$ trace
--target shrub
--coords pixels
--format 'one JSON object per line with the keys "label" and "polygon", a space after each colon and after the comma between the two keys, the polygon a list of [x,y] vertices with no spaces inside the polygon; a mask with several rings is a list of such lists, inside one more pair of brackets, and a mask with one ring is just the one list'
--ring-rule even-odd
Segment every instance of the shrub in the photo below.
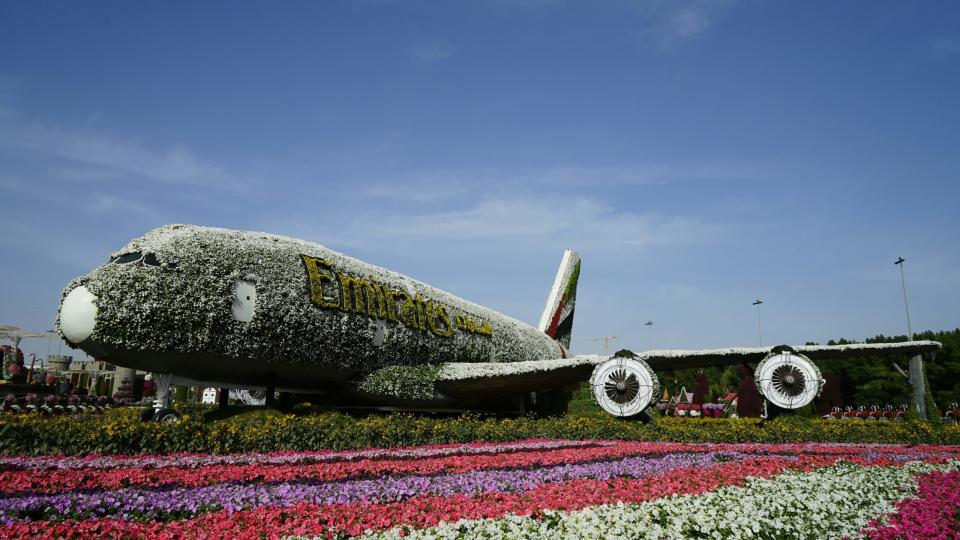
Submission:
{"label": "shrub", "polygon": [[433,418],[406,414],[374,415],[358,418],[335,412],[301,416],[261,408],[225,419],[205,422],[201,415],[187,415],[178,423],[140,423],[136,408],[121,408],[96,416],[74,416],[44,417],[34,414],[1,416],[4,423],[0,430],[0,452],[11,454],[50,454],[206,452],[221,453],[256,451],[327,449],[350,449],[472,442],[499,442],[529,438],[612,439],[690,442],[782,442],[827,441],[863,443],[921,443],[960,444],[960,426],[938,427],[919,421],[892,422],[835,421],[784,416],[770,423],[751,418],[698,420],[664,417],[648,424],[605,416],[572,416],[544,419],[522,418],[502,419],[469,415],[452,418]]}

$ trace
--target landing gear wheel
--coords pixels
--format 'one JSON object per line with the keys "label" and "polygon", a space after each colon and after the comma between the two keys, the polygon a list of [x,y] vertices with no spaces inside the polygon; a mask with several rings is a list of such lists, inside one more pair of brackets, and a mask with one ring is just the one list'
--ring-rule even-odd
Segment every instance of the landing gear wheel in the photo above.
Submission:
{"label": "landing gear wheel", "polygon": [[149,407],[141,410],[139,417],[141,422],[147,422],[152,421],[155,413],[155,408]]}
{"label": "landing gear wheel", "polygon": [[166,422],[170,423],[179,421],[181,414],[177,411],[171,408],[164,408],[157,411],[153,416],[153,421],[160,422]]}
{"label": "landing gear wheel", "polygon": [[590,382],[596,402],[608,413],[618,417],[631,418],[641,414],[659,394],[659,380],[646,362],[636,357],[614,357],[597,366],[590,378]]}

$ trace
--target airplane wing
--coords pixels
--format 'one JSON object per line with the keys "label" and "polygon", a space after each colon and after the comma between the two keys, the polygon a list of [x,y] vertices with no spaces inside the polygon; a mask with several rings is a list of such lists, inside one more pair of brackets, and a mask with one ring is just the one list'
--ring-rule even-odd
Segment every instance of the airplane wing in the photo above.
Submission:
{"label": "airplane wing", "polygon": [[435,383],[436,388],[445,394],[453,396],[468,396],[495,393],[508,393],[532,391],[578,383],[588,379],[595,366],[608,359],[608,357],[595,355],[583,355],[570,358],[535,361],[500,363],[444,363]]}
{"label": "airplane wing", "polygon": [[[571,358],[516,362],[444,363],[433,380],[433,388],[449,397],[475,399],[538,391],[581,383],[589,380],[596,367],[614,358],[609,356],[591,355],[579,355]],[[756,347],[697,350],[654,350],[637,353],[637,359],[645,361],[654,371],[660,370],[735,365],[742,363],[759,363],[778,347]],[[913,341],[896,343],[798,346],[791,349],[811,359],[830,358],[843,358],[886,355],[910,356],[940,350],[941,344],[934,341]],[[202,384],[196,381],[178,378],[177,384]],[[239,386],[222,383],[207,383],[208,386],[233,387]]]}
{"label": "airplane wing", "polygon": [[[586,381],[596,367],[612,357],[595,355],[579,355],[571,358],[507,363],[445,363],[435,382],[436,388],[445,394],[453,396],[467,396],[532,391]],[[746,347],[698,350],[652,350],[638,353],[637,357],[645,361],[653,370],[682,369],[731,365],[760,362],[777,347]],[[813,360],[827,358],[834,359],[873,356],[908,356],[940,350],[941,343],[933,341],[912,341],[895,343],[797,346],[792,350]]]}
{"label": "airplane wing", "polygon": [[[642,352],[637,355],[649,364],[654,370],[673,369],[685,369],[703,367],[717,367],[760,362],[776,347],[756,347],[754,348],[733,348],[698,350],[655,350]],[[859,343],[840,345],[815,345],[790,347],[796,352],[813,360],[826,358],[833,359],[874,356],[888,356],[892,355],[911,356],[927,352],[935,352],[941,348],[941,343],[934,341],[910,341],[907,342],[866,344]]]}
{"label": "airplane wing", "polygon": [[866,344],[862,343],[820,346],[733,348],[692,351],[646,351],[633,358],[617,358],[600,365],[590,379],[597,401],[604,410],[615,416],[629,417],[638,415],[657,398],[660,386],[654,371],[658,369],[683,369],[753,363],[757,364],[754,374],[757,389],[774,408],[787,410],[800,408],[810,403],[821,392],[825,381],[813,359],[839,359],[857,357],[896,356],[913,356],[928,352],[932,354],[941,347],[940,343],[932,341],[913,341],[909,342]]}

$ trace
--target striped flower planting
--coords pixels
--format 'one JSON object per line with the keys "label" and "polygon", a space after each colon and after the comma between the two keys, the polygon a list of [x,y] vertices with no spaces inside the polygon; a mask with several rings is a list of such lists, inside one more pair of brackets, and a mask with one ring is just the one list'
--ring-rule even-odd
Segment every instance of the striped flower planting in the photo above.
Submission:
{"label": "striped flower planting", "polygon": [[454,445],[347,452],[280,452],[271,454],[0,458],[0,537],[202,538],[215,537],[316,537],[519,538],[602,537],[612,534],[627,537],[749,537],[767,531],[771,537],[938,537],[920,523],[937,523],[938,530],[956,530],[955,504],[960,498],[960,447],[833,444],[693,444],[641,442],[529,440],[512,443]]}

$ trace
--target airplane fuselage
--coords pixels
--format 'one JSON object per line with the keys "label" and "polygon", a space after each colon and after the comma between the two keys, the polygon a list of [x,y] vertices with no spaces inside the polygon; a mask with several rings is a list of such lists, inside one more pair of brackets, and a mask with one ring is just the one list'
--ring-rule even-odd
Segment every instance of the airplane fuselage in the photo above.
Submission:
{"label": "airplane fuselage", "polygon": [[132,241],[112,256],[110,262],[71,282],[64,291],[58,327],[67,341],[94,356],[122,366],[202,380],[313,391],[389,365],[409,366],[450,362],[513,362],[565,357],[567,353],[558,342],[531,326],[395,272],[341,254],[317,244],[269,234],[169,224]]}

